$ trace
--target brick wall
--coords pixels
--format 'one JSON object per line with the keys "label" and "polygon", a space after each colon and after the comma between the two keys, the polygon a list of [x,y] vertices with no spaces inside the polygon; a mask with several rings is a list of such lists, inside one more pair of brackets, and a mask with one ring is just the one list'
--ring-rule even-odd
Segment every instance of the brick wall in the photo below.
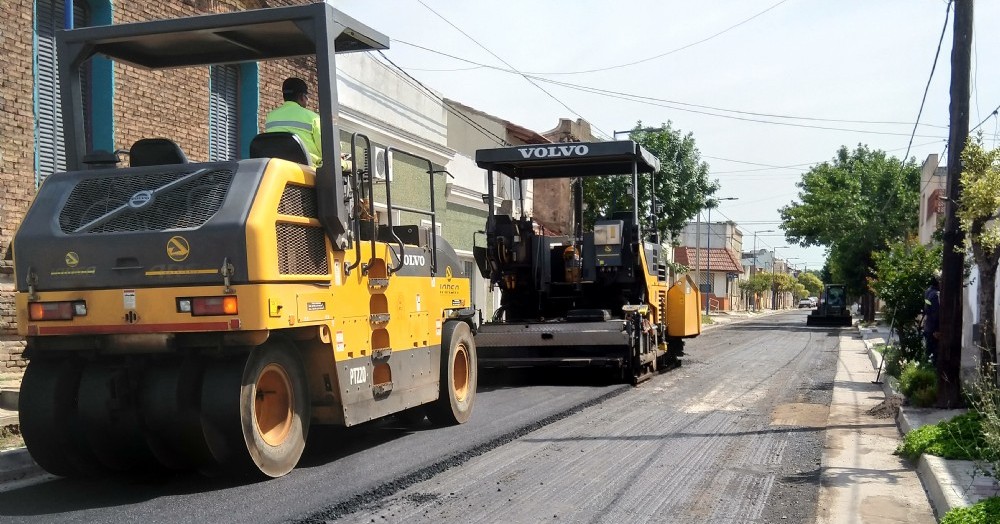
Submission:
{"label": "brick wall", "polygon": [[4,64],[0,79],[0,117],[5,122],[0,128],[0,237],[0,373],[15,371],[25,364],[21,356],[24,344],[16,333],[16,322],[14,318],[12,262],[5,260],[13,234],[35,194],[34,173],[34,131],[32,51],[32,31],[24,28],[32,27],[33,0],[4,0],[0,4],[0,50]]}
{"label": "brick wall", "polygon": [[[5,123],[0,128],[0,280],[0,373],[18,371],[26,364],[21,357],[25,343],[17,334],[13,303],[12,262],[4,260],[13,234],[35,195],[33,85],[32,50],[33,0],[1,0],[0,5],[0,54],[3,58],[3,71],[0,77],[0,118]],[[208,68],[159,71],[148,71],[117,63],[115,67],[114,136],[116,148],[127,148],[138,139],[148,137],[165,137],[175,140],[193,162],[208,159]],[[123,0],[112,0],[114,24],[228,11],[310,3],[310,0],[165,0],[158,2],[130,2]],[[262,128],[264,113],[281,103],[280,84],[288,76],[300,76],[315,87],[313,59],[295,59],[260,64],[260,122]],[[313,110],[317,101],[312,97]]]}

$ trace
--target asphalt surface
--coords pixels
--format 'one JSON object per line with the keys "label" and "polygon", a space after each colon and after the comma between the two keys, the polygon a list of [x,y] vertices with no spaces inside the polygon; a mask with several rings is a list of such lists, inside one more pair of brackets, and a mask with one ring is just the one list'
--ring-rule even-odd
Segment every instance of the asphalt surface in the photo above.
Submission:
{"label": "asphalt surface", "polygon": [[30,485],[0,487],[0,521],[37,522],[401,522],[644,522],[806,522],[815,519],[820,457],[834,371],[838,329],[805,328],[805,312],[794,311],[712,329],[689,343],[684,365],[634,388],[601,382],[605,377],[572,375],[554,382],[552,372],[482,379],[473,419],[466,425],[451,428],[409,427],[394,419],[350,429],[313,428],[304,459],[293,473],[276,480],[251,483],[186,474],[167,477],[75,480],[49,479]]}

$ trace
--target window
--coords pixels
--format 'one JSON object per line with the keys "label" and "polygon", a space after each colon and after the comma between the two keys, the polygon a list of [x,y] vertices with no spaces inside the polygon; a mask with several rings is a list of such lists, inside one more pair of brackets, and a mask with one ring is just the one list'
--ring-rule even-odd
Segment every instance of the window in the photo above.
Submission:
{"label": "window", "polygon": [[236,160],[239,155],[238,104],[240,67],[233,65],[210,66],[209,136],[209,161],[215,161]]}
{"label": "window", "polygon": [[[34,26],[34,72],[35,154],[35,172],[36,184],[40,184],[49,174],[66,169],[63,135],[63,120],[54,32],[65,27],[64,0],[36,0]],[[114,151],[113,101],[114,91],[113,63],[104,57],[94,57],[85,63],[81,72],[81,86],[84,117],[85,143],[88,150],[100,149]],[[75,0],[73,9],[74,27],[93,25],[107,25],[112,23],[111,0]]]}
{"label": "window", "polygon": [[[35,141],[36,184],[40,184],[49,174],[66,169],[65,146],[63,139],[63,123],[55,35],[57,30],[63,28],[65,23],[63,0],[37,0],[35,6],[36,13],[35,24],[35,114],[36,118]],[[90,118],[91,101],[89,96],[91,83],[89,64],[81,74],[81,86],[84,97],[83,105],[87,148],[91,149],[93,141]],[[83,1],[74,3],[74,23],[78,26],[89,25],[89,10]]]}
{"label": "window", "polygon": [[234,160],[249,157],[249,143],[257,133],[259,96],[258,91],[258,66],[255,62],[248,64],[211,66],[210,71],[209,131],[209,161]]}

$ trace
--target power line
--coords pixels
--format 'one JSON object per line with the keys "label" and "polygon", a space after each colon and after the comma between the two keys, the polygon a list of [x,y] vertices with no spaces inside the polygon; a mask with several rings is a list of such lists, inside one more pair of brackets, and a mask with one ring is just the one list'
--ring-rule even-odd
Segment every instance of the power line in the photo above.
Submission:
{"label": "power line", "polygon": [[[826,162],[826,160],[779,166],[731,159],[706,155],[702,155],[703,158],[707,158],[724,161],[744,164],[766,166],[757,168],[738,170],[712,171],[710,174],[714,175],[770,171],[774,169],[789,169],[799,171],[798,167],[813,166]],[[919,144],[915,147],[922,147],[938,143],[947,140],[943,139],[931,141]],[[901,147],[892,149],[884,150],[884,152],[889,153],[903,150],[907,147]]]}
{"label": "power line", "polygon": [[561,82],[540,78],[535,78],[540,81],[562,86],[568,88],[628,101],[686,112],[734,120],[802,128],[849,132],[856,133],[895,136],[917,136],[923,138],[942,138],[934,135],[911,135],[907,133],[900,133],[883,131],[863,130],[786,122],[781,122],[714,113],[695,109],[680,107],[654,97],[631,94]]}
{"label": "power line", "polygon": [[757,18],[785,3],[788,0],[781,0],[764,10],[729,27],[710,36],[697,41],[654,56],[622,64],[586,70],[563,72],[527,72],[527,74],[542,75],[574,75],[606,71],[627,67],[655,60],[701,44],[724,34]]}
{"label": "power line", "polygon": [[[922,112],[931,81],[934,73],[944,37],[946,33],[951,10],[952,0],[948,0],[946,7],[946,14],[945,18],[931,70],[925,89],[924,94],[917,117],[918,122]],[[929,186],[930,182],[934,179],[932,174],[924,184],[922,184],[918,193],[918,198],[922,195],[924,190]],[[887,210],[894,197],[895,193],[890,193],[883,208],[883,212]],[[906,154],[901,162],[900,171],[904,169],[906,159],[909,153],[909,146]],[[914,134],[916,131],[916,127],[914,127]],[[912,144],[912,137],[909,142]]]}
{"label": "power line", "polygon": [[[926,83],[925,88],[914,126],[906,152],[901,163],[901,169],[909,155],[910,148],[912,145],[914,136],[916,135],[917,127],[924,107],[931,82],[933,78],[945,34],[947,29],[950,14],[951,0],[946,6],[946,14],[930,73]],[[890,194],[887,203],[891,200],[892,194]]]}
{"label": "power line", "polygon": [[970,134],[976,130],[992,117],[997,116],[1000,111],[1000,104],[990,114],[970,130]]}
{"label": "power line", "polygon": [[435,99],[440,102],[446,110],[464,121],[489,139],[495,141],[498,145],[505,146],[510,146],[511,144],[480,124],[459,111],[457,111],[440,96],[421,82],[404,70],[398,66],[380,50],[379,55],[393,66],[393,68],[389,68],[377,60],[375,61],[395,74],[413,87],[418,87]]}
{"label": "power line", "polygon": [[[465,36],[474,43],[522,77],[573,114],[585,120],[587,119],[574,110],[561,100],[545,89],[527,75],[518,71],[515,67],[495,53],[428,5],[422,0],[416,0],[423,6],[446,23]],[[602,130],[593,123],[590,124],[592,128],[605,135],[606,139],[612,137]]]}
{"label": "power line", "polygon": [[[535,80],[574,89],[589,91],[594,94],[615,95],[619,97],[628,97],[651,100],[681,106],[760,117],[838,123],[849,123],[869,125],[910,125],[910,122],[869,120],[841,119],[777,114],[731,109],[691,103],[614,91],[597,88],[535,76],[531,73],[524,73],[477,62],[416,44],[400,40],[396,40],[393,42],[405,45],[481,67],[508,73],[531,77]],[[933,124],[919,124],[928,127],[946,129],[948,126]],[[904,133],[899,136],[909,136]],[[763,123],[776,123],[766,121]],[[847,129],[844,131],[857,131]]]}

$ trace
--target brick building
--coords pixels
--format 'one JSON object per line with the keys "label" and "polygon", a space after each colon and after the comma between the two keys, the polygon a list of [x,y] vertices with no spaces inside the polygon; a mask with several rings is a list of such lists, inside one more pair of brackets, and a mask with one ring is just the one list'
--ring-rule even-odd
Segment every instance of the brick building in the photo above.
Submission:
{"label": "brick building", "polygon": [[[23,341],[17,336],[13,305],[13,280],[9,246],[17,227],[45,176],[62,168],[61,124],[55,70],[53,34],[67,22],[63,6],[72,5],[74,26],[105,25],[210,13],[309,3],[305,0],[165,0],[158,2],[127,2],[118,0],[7,0],[0,2],[0,54],[3,58],[3,75],[0,84],[0,116],[6,124],[0,128],[0,178],[3,188],[0,206],[0,372],[18,371],[23,365]],[[283,78],[295,74],[315,86],[314,69],[306,58],[253,64],[161,71],[148,71],[101,59],[93,59],[83,79],[86,104],[90,107],[87,142],[90,149],[127,149],[139,138],[164,136],[176,141],[192,161],[230,158],[246,148],[267,110],[281,104],[280,85]],[[231,112],[258,116],[246,119],[250,126],[238,130]]]}

